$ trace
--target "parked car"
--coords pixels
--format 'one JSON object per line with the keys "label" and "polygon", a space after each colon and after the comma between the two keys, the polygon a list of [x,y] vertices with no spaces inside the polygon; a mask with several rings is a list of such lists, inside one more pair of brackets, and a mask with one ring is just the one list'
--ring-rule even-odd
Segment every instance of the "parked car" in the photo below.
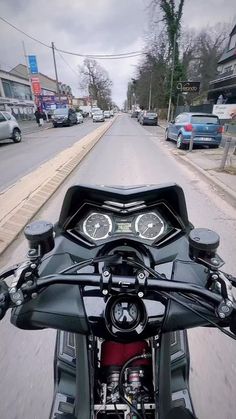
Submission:
{"label": "parked car", "polygon": [[114,115],[114,110],[110,110],[110,116],[113,117]]}
{"label": "parked car", "polygon": [[140,111],[133,111],[131,114],[131,118],[138,118],[139,112]]}
{"label": "parked car", "polygon": [[76,111],[72,108],[59,108],[55,110],[52,117],[53,126],[55,127],[60,126],[70,126],[74,124],[77,124],[77,115]]}
{"label": "parked car", "polygon": [[21,131],[19,126],[15,118],[12,114],[8,112],[3,111],[1,112],[0,113],[0,140],[11,139],[16,143],[18,143],[21,141],[22,137]]}
{"label": "parked car", "polygon": [[101,109],[97,107],[93,107],[91,110],[91,117],[93,117],[94,113],[103,111]]}
{"label": "parked car", "polygon": [[165,134],[165,140],[173,140],[177,142],[177,148],[181,149],[186,148],[190,141],[192,134],[194,138],[194,145],[207,145],[218,149],[222,139],[223,126],[221,126],[218,116],[213,114],[201,113],[182,113],[177,116],[174,121],[171,121],[166,129]]}
{"label": "parked car", "polygon": [[149,111],[146,111],[142,112],[139,118],[139,120],[140,124],[145,125],[158,125],[158,120],[157,113]]}
{"label": "parked car", "polygon": [[104,114],[103,111],[100,110],[100,111],[95,112],[93,115],[93,122],[104,122],[105,120]]}
{"label": "parked car", "polygon": [[106,118],[110,118],[111,114],[110,116],[110,111],[104,111],[104,117]]}
{"label": "parked car", "polygon": [[77,118],[77,123],[79,124],[84,122],[84,120],[83,116],[81,112],[76,112]]}

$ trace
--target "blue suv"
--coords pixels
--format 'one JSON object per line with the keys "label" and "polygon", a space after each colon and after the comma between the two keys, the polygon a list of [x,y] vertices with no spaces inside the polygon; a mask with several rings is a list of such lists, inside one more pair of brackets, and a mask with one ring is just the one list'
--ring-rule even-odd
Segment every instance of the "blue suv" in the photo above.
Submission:
{"label": "blue suv", "polygon": [[218,148],[221,142],[223,129],[223,126],[221,126],[218,116],[213,114],[201,113],[182,113],[177,116],[174,121],[171,121],[166,129],[165,134],[165,140],[173,140],[177,142],[177,148],[182,149],[186,148],[189,144],[192,134],[193,136],[193,145],[207,145],[216,148]]}

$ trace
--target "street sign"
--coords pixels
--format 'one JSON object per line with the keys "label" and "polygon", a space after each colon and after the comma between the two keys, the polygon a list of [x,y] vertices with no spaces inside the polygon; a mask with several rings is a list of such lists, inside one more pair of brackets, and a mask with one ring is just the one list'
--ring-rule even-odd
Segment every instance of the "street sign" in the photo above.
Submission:
{"label": "street sign", "polygon": [[34,95],[40,95],[41,91],[41,87],[39,77],[31,77],[32,88]]}
{"label": "street sign", "polygon": [[195,93],[199,92],[200,88],[200,82],[192,82],[184,81],[181,81],[177,82],[177,87],[176,85],[177,90],[183,93]]}
{"label": "street sign", "polygon": [[29,55],[28,58],[29,66],[31,75],[32,74],[38,74],[38,71],[37,60],[35,55]]}

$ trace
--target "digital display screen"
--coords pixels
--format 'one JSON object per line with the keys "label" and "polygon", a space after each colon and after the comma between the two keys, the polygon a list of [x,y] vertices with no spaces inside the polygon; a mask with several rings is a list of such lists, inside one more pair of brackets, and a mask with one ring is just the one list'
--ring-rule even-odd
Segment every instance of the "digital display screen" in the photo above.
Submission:
{"label": "digital display screen", "polygon": [[132,232],[131,223],[129,222],[117,222],[116,225],[116,232],[119,233],[130,233]]}

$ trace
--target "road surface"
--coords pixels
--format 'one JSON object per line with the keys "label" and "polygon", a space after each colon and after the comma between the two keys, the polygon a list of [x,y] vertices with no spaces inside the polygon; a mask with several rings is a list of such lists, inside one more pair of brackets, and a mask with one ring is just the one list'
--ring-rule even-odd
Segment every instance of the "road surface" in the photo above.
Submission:
{"label": "road surface", "polygon": [[[236,248],[236,211],[222,200],[211,185],[207,184],[188,168],[182,165],[169,151],[173,146],[162,143],[163,131],[160,127],[141,127],[136,121],[126,116],[121,116],[84,160],[79,167],[35,218],[49,219],[54,222],[58,219],[61,203],[66,190],[71,185],[76,183],[129,185],[134,184],[175,182],[181,185],[185,191],[190,221],[197,227],[208,227],[217,231],[221,237],[220,255],[226,260],[225,270],[236,274],[235,262]],[[0,383],[1,402],[0,407],[0,419],[46,419],[50,408],[53,386],[52,364],[55,336],[55,331],[26,332],[18,330],[9,324],[8,319],[1,321],[0,369],[2,376]],[[235,419],[236,405],[235,391],[236,385],[236,343],[215,330],[199,328],[188,332],[191,354],[191,378],[190,382],[197,415],[201,419]],[[5,253],[0,261],[1,267],[23,259],[27,246],[21,237]]]}
{"label": "road surface", "polygon": [[15,143],[11,140],[0,141],[0,192],[4,190],[23,176],[29,173],[43,163],[49,160],[61,151],[70,146],[90,132],[99,125],[93,123],[90,119],[85,119],[83,124],[76,125],[69,127],[62,127],[45,129],[29,134],[23,135],[21,143]]}

